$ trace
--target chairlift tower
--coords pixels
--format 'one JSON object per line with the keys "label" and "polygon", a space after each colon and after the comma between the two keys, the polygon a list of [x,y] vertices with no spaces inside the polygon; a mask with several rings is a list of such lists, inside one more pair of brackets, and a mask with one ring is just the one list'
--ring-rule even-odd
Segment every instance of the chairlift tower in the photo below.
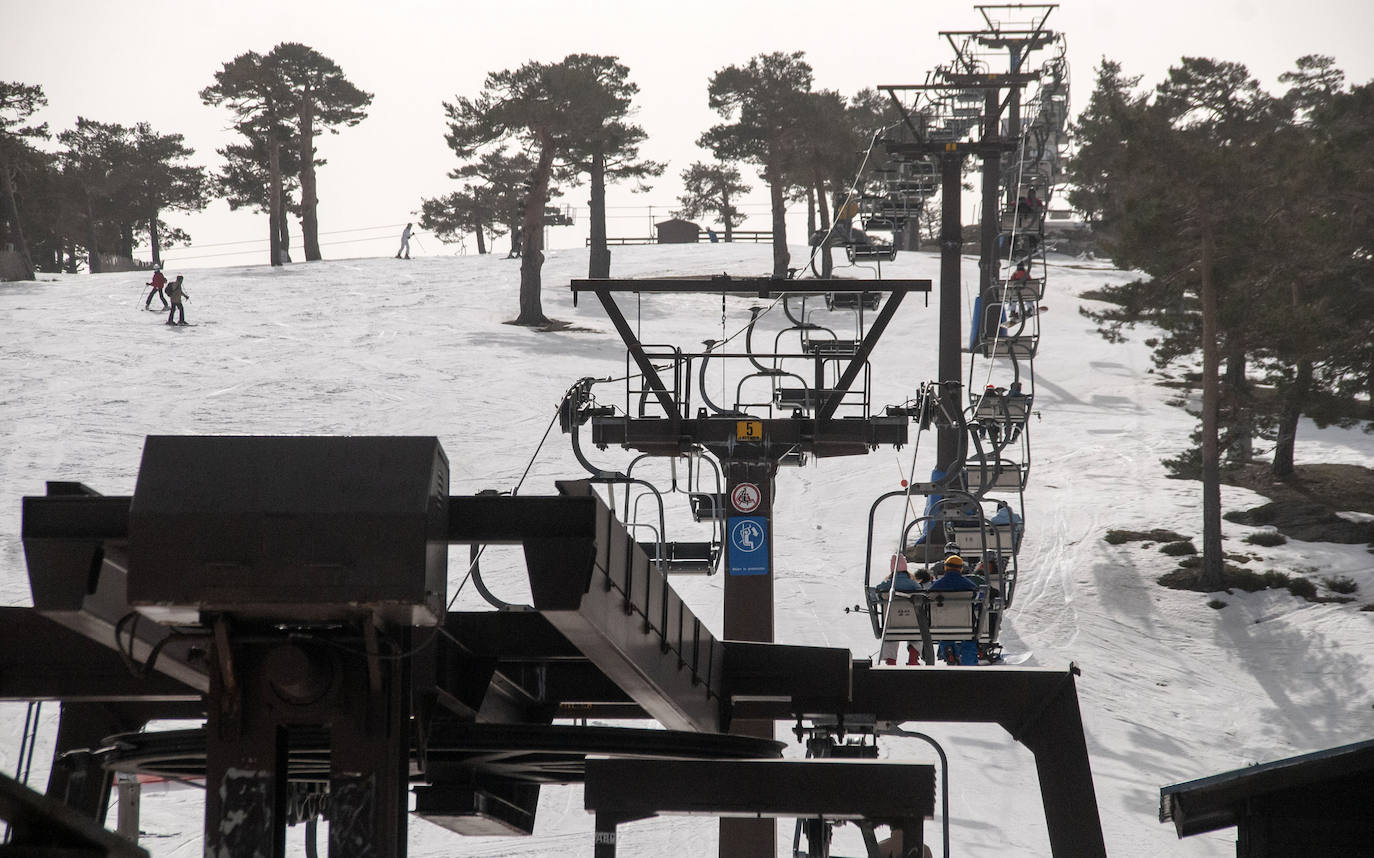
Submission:
{"label": "chairlift tower", "polygon": [[[1002,153],[1015,150],[1015,143],[999,136],[998,119],[1003,106],[998,97],[1002,89],[1015,90],[1037,79],[1037,75],[1020,73],[1006,74],[945,72],[940,83],[913,85],[881,85],[899,105],[898,91],[982,91],[984,108],[981,139],[975,141],[939,140],[923,134],[913,143],[888,143],[888,153],[900,156],[937,159],[941,165],[942,218],[940,239],[941,251],[939,346],[939,377],[944,412],[951,415],[962,409],[959,391],[962,381],[961,257],[963,244],[962,225],[961,176],[964,159],[972,155],[983,159],[983,195],[984,215],[981,227],[980,286],[986,289],[995,277],[995,248],[998,223],[996,213]],[[954,421],[941,421],[937,433],[937,468],[947,475],[960,468],[961,431]],[[903,116],[909,128],[916,129],[909,116]]]}
{"label": "chairlift tower", "polygon": [[[774,640],[774,581],[772,513],[777,470],[784,460],[801,461],[807,454],[822,457],[864,454],[879,445],[902,445],[907,442],[908,414],[868,415],[866,399],[860,416],[838,416],[873,349],[908,293],[931,290],[930,280],[790,280],[720,276],[706,279],[595,279],[571,281],[574,294],[594,293],[622,338],[645,386],[643,399],[652,398],[657,407],[590,417],[593,442],[600,447],[616,445],[651,455],[678,456],[697,447],[709,451],[720,464],[725,481],[721,501],[724,519],[724,637],[728,640],[770,642]],[[788,403],[802,402],[788,417],[765,416],[739,402],[726,409],[704,404],[691,414],[691,355],[674,352],[668,374],[655,363],[616,302],[616,294],[701,294],[778,299],[804,290],[807,294],[825,293],[835,300],[843,296],[862,314],[866,297],[888,296],[861,339],[813,353],[814,375],[800,394],[789,390]],[[722,819],[721,858],[741,858],[775,853],[775,829],[771,821]],[[734,719],[730,732],[771,739],[775,727],[771,720]],[[833,381],[827,381],[826,367],[844,366]],[[733,356],[707,353],[695,359],[725,359]]]}
{"label": "chairlift tower", "polygon": [[[970,41],[990,50],[1006,50],[1008,54],[1008,73],[1015,74],[1021,72],[1023,64],[1033,51],[1045,48],[1059,40],[1060,36],[1055,32],[1045,28],[1045,22],[1058,4],[994,4],[974,6],[986,23],[986,29],[967,31],[941,31],[959,57],[958,62],[967,67],[973,67],[974,63],[969,53]],[[1006,110],[1011,136],[1019,136],[1021,125],[1021,90],[1013,87],[1008,94]],[[1015,197],[1009,193],[1008,204],[1014,203]],[[1018,20],[1010,20],[1014,15]]]}

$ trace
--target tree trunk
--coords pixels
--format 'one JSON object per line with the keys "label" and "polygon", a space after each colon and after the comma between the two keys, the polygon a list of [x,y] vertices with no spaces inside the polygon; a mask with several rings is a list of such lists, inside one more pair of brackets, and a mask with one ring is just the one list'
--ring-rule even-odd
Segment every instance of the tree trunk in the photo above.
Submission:
{"label": "tree trunk", "polygon": [[130,222],[123,222],[119,224],[120,244],[119,252],[121,256],[132,261],[134,250],[134,235],[133,224]]}
{"label": "tree trunk", "polygon": [[487,253],[485,246],[484,228],[480,225],[474,229],[474,232],[478,256],[479,255],[483,255]]}
{"label": "tree trunk", "polygon": [[773,265],[772,276],[779,279],[786,279],[790,257],[787,244],[785,217],[784,180],[780,171],[769,169],[768,174],[772,220]]}
{"label": "tree trunk", "polygon": [[[819,229],[826,231],[828,236],[831,225],[831,218],[823,181],[818,186],[819,214]],[[833,274],[833,248],[829,246],[829,240],[823,244],[820,251],[822,258],[822,266],[821,277],[829,279]]]}
{"label": "tree trunk", "polygon": [[281,191],[281,196],[279,200],[279,214],[278,223],[279,245],[282,263],[293,262],[290,251],[290,219],[289,200],[284,185]]}
{"label": "tree trunk", "polygon": [[554,145],[552,140],[543,139],[532,178],[531,188],[525,203],[522,227],[521,274],[519,315],[515,321],[517,325],[538,326],[547,325],[549,321],[542,312],[541,295],[541,272],[543,259],[543,214],[554,158]]}
{"label": "tree trunk", "polygon": [[93,206],[88,191],[85,196],[88,260],[88,271],[93,274],[103,272],[103,263],[100,257]]}
{"label": "tree trunk", "polygon": [[589,209],[590,225],[589,278],[608,278],[610,274],[610,266],[611,254],[607,245],[606,218],[605,158],[603,152],[598,151],[593,154],[590,172],[590,186]]}
{"label": "tree trunk", "polygon": [[1203,561],[1199,574],[1199,586],[1208,592],[1224,588],[1221,522],[1220,477],[1218,417],[1220,394],[1220,359],[1218,337],[1219,303],[1217,286],[1214,276],[1211,225],[1203,224],[1200,295],[1202,307],[1202,416],[1201,459],[1203,490]]}
{"label": "tree trunk", "polygon": [[733,241],[733,213],[730,203],[730,197],[728,189],[722,187],[721,194],[722,205],[721,212],[724,222],[724,240],[727,244]]}
{"label": "tree trunk", "polygon": [[155,266],[161,267],[160,242],[160,236],[158,230],[158,217],[156,211],[148,218],[148,227],[152,261]]}
{"label": "tree trunk", "polygon": [[282,185],[280,165],[279,143],[273,134],[268,142],[269,166],[269,186],[268,190],[269,218],[269,239],[270,265],[281,266],[280,222],[283,217],[280,195]]}
{"label": "tree trunk", "polygon": [[816,201],[816,188],[810,185],[807,189],[807,233],[808,237],[814,235],[817,230]]}
{"label": "tree trunk", "polygon": [[308,83],[301,97],[299,118],[300,126],[300,174],[302,230],[305,261],[320,261],[322,257],[320,250],[318,234],[316,178],[314,160],[313,135],[314,104],[312,92]]}
{"label": "tree trunk", "polygon": [[4,218],[10,225],[10,234],[24,270],[21,279],[30,280],[35,279],[34,269],[20,221],[11,172],[8,162],[0,152],[0,189],[3,193],[3,210]]}
{"label": "tree trunk", "polygon": [[1231,439],[1228,449],[1228,459],[1234,462],[1247,463],[1253,460],[1254,416],[1246,370],[1246,356],[1244,348],[1237,341],[1228,343],[1223,393],[1229,409],[1226,421]]}
{"label": "tree trunk", "polygon": [[1280,412],[1275,450],[1271,469],[1274,476],[1279,479],[1288,479],[1294,475],[1295,442],[1298,423],[1303,413],[1305,400],[1312,386],[1313,376],[1313,368],[1311,360],[1301,359],[1297,365],[1294,379],[1288,387]]}

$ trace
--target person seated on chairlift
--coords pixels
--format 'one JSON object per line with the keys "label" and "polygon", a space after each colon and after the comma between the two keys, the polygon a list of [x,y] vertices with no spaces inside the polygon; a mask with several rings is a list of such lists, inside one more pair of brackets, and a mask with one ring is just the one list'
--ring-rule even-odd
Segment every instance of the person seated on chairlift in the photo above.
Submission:
{"label": "person seated on chairlift", "polygon": [[[965,577],[976,585],[980,589],[988,584],[988,580],[997,576],[999,569],[998,559],[994,551],[986,551],[971,573]],[[989,587],[989,594],[994,596],[1000,593],[997,587]]]}
{"label": "person seated on chairlift", "polygon": [[1037,221],[1043,209],[1043,202],[1038,198],[1034,187],[1030,187],[1025,195],[1018,199],[1016,208],[1018,221],[1018,225],[1032,224]]}
{"label": "person seated on chairlift", "polygon": [[837,194],[835,198],[835,208],[834,235],[843,241],[849,242],[854,240],[853,220],[859,213],[858,193],[851,189],[848,194]]}
{"label": "person seated on chairlift", "polygon": [[1015,272],[1013,272],[1009,279],[1012,281],[1018,281],[1031,279],[1024,262],[1018,262]]}
{"label": "person seated on chairlift", "polygon": [[[877,585],[874,590],[880,593],[886,593],[895,586],[897,592],[914,592],[925,588],[917,580],[913,580],[908,571],[907,559],[901,554],[894,554],[890,561],[890,572],[886,579]],[[926,585],[930,583],[930,576],[923,571],[918,573],[918,579],[924,575]]]}
{"label": "person seated on chairlift", "polygon": [[929,587],[929,591],[978,591],[978,584],[963,575],[965,564],[964,558],[956,554],[952,554],[945,559],[942,574]]}
{"label": "person seated on chairlift", "polygon": [[[944,572],[928,589],[932,592],[977,591],[979,588],[977,584],[962,574],[965,564],[963,558],[958,555],[951,555],[945,559]],[[977,640],[942,640],[938,644],[936,657],[948,664],[974,666],[978,664]]]}

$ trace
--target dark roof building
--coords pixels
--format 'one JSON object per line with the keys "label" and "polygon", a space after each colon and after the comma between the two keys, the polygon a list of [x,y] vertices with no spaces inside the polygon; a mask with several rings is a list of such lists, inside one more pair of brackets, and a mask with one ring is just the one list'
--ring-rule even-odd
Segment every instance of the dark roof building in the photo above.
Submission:
{"label": "dark roof building", "polygon": [[1172,821],[1180,838],[1233,826],[1238,827],[1236,858],[1271,858],[1300,855],[1304,858],[1342,858],[1374,854],[1374,739],[1250,767],[1162,788],[1159,813],[1160,822]]}
{"label": "dark roof building", "polygon": [[697,224],[678,218],[674,218],[655,224],[659,243],[695,243],[699,241],[700,228]]}

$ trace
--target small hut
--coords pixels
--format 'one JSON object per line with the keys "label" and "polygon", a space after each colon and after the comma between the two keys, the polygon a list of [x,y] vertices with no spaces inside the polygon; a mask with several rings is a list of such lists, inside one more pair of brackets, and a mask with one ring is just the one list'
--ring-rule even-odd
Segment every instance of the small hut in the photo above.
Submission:
{"label": "small hut", "polygon": [[674,218],[655,224],[657,235],[657,242],[661,244],[686,243],[698,243],[701,230],[697,224],[678,218]]}

